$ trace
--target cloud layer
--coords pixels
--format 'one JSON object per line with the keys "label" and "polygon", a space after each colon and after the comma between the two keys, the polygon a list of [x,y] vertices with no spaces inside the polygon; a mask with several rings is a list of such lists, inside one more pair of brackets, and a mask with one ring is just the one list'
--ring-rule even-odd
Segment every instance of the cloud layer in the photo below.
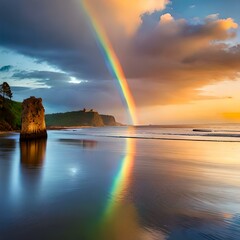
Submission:
{"label": "cloud layer", "polygon": [[0,72],[7,72],[13,67],[11,65],[8,65],[0,67]]}
{"label": "cloud layer", "polygon": [[[228,79],[235,79],[239,76],[240,58],[240,45],[234,46],[229,45],[224,41],[233,39],[236,33],[235,30],[238,26],[232,18],[224,19],[206,18],[203,22],[196,24],[191,24],[184,19],[175,20],[170,14],[165,14],[160,17],[160,21],[151,30],[146,29],[142,26],[132,40],[129,50],[132,51],[131,58],[123,59],[129,77],[136,80],[132,85],[144,85],[144,87],[138,87],[140,91],[136,91],[138,100],[143,104],[154,104],[183,102],[190,99],[194,99],[194,96],[199,92],[195,89],[198,89],[205,85]],[[147,94],[143,99],[144,92]]]}
{"label": "cloud layer", "polygon": [[109,34],[116,33],[117,31],[114,33],[114,28],[116,31],[116,25],[118,32],[121,28],[123,32],[130,34],[137,28],[141,21],[140,16],[145,13],[151,13],[155,11],[163,10],[170,0],[133,0],[129,1],[109,0],[89,0],[88,3],[94,11],[98,18],[101,23],[109,30],[108,32]]}
{"label": "cloud layer", "polygon": [[[194,23],[184,18],[175,18],[170,13],[160,13],[170,1],[165,0],[159,1],[155,0],[135,0],[130,2],[113,0],[88,0],[99,21],[106,30],[119,57],[129,82],[138,107],[166,104],[184,103],[193,100],[205,98],[199,89],[206,85],[225,80],[233,80],[239,78],[240,60],[240,45],[234,45],[230,43],[236,36],[238,25],[232,18],[221,19],[216,13]],[[63,105],[73,107],[75,101],[91,102],[89,95],[89,91],[96,95],[97,107],[111,105],[113,109],[119,104],[119,100],[109,101],[116,98],[116,88],[108,71],[105,60],[97,46],[95,37],[80,3],[74,0],[44,0],[40,1],[34,0],[10,1],[0,1],[0,26],[1,32],[0,45],[40,61],[44,61],[61,70],[57,73],[48,71],[15,71],[11,77],[15,80],[29,79],[52,87],[44,90],[45,99],[54,106],[59,100]],[[66,97],[68,93],[68,101],[60,101],[61,95],[57,96],[53,100],[51,95],[55,89],[59,91]],[[71,83],[71,79],[84,80],[89,81],[78,85]],[[12,70],[5,66],[1,70]]]}

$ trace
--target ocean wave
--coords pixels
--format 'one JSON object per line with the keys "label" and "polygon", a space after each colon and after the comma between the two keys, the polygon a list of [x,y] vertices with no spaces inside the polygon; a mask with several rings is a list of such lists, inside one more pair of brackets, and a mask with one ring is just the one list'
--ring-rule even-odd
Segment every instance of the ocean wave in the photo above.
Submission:
{"label": "ocean wave", "polygon": [[[91,134],[79,133],[78,135],[90,136],[95,137],[103,137],[114,138],[118,138],[129,139],[127,138],[134,139],[154,140],[164,140],[183,141],[190,141],[209,142],[240,142],[240,138],[238,139],[235,138],[231,135],[220,135],[222,134],[216,135],[218,134],[212,135],[200,135],[180,134],[161,134],[166,136],[167,137],[161,136],[149,136],[129,135],[119,135]],[[210,138],[208,137],[222,137],[220,138]],[[180,138],[184,136],[187,138]],[[231,139],[225,139],[227,138],[233,138]],[[195,137],[196,138],[191,138],[191,137]],[[238,136],[239,138],[240,136],[240,135]],[[181,137],[176,137],[179,136]],[[202,138],[205,137],[207,138]]]}
{"label": "ocean wave", "polygon": [[[238,134],[230,132],[228,134],[219,132],[214,132],[212,133],[203,134],[199,134],[183,133],[162,133],[162,135],[166,135],[179,136],[191,136],[208,137],[227,137],[234,138],[232,137],[240,138],[240,133]],[[206,133],[205,131],[204,133]]]}

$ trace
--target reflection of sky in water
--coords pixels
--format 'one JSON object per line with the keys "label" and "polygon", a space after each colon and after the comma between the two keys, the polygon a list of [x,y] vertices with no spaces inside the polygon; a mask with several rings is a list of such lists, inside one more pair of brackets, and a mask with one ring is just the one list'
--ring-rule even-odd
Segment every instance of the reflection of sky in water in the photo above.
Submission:
{"label": "reflection of sky in water", "polygon": [[240,201],[238,197],[240,193],[240,164],[238,157],[240,152],[239,143],[196,142],[120,139],[80,136],[77,132],[51,131],[47,142],[37,142],[21,145],[18,140],[18,134],[0,138],[0,227],[1,239],[33,239],[66,239],[97,239],[101,240],[116,239],[142,240],[157,239],[183,240],[194,239],[240,239]]}

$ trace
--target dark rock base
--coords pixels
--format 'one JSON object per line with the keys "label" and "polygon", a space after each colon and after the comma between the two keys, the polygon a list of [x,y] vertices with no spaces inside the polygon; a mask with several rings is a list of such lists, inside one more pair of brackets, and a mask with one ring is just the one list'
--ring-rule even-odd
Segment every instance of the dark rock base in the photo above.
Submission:
{"label": "dark rock base", "polygon": [[45,129],[44,131],[33,133],[21,133],[20,136],[20,141],[24,141],[36,139],[46,139],[47,137],[47,132]]}

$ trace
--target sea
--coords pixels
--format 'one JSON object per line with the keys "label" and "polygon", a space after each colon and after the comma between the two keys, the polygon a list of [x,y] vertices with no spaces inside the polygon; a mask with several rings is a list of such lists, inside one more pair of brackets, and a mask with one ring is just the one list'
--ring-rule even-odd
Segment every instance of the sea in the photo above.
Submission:
{"label": "sea", "polygon": [[202,125],[127,126],[92,128],[76,128],[48,131],[48,139],[23,142],[19,142],[19,133],[0,133],[0,240],[33,240],[152,240],[240,240],[240,124],[208,124]]}

